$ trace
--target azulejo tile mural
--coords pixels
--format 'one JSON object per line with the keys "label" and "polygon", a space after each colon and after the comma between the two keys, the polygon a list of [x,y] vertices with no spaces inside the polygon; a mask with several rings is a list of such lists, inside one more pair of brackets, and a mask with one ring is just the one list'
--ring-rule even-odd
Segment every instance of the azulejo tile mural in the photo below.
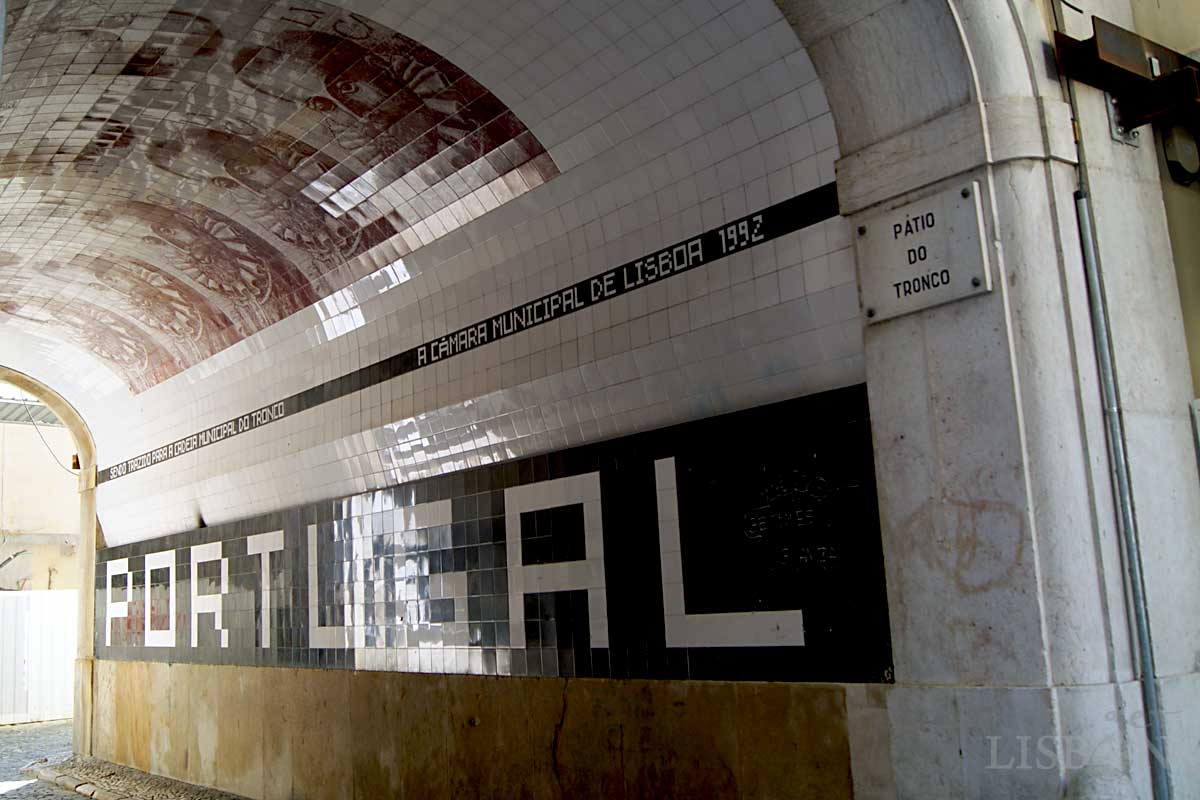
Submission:
{"label": "azulejo tile mural", "polygon": [[[500,99],[443,55],[375,21],[325,2],[298,4],[268,0],[215,0],[201,4],[128,4],[126,8],[69,0],[27,14],[23,4],[10,14],[4,84],[11,103],[0,111],[0,185],[8,202],[0,216],[0,286],[11,299],[0,305],[0,326],[49,331],[92,352],[137,392],[145,390],[527,192],[560,173],[542,144]],[[48,122],[39,105],[51,106],[57,94],[72,100]]]}
{"label": "azulejo tile mural", "polygon": [[497,464],[99,552],[95,600],[97,657],[112,659],[529,676],[880,682],[892,680],[890,638],[865,388],[857,386],[545,455]]}

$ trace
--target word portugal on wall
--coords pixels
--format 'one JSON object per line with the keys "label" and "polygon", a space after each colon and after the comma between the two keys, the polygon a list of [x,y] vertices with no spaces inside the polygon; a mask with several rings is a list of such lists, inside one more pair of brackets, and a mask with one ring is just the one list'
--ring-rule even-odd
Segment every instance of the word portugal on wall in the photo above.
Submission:
{"label": "word portugal on wall", "polygon": [[891,648],[865,388],[858,386],[544,455],[464,471],[99,552],[96,588],[96,655],[105,659],[532,676],[890,682]]}

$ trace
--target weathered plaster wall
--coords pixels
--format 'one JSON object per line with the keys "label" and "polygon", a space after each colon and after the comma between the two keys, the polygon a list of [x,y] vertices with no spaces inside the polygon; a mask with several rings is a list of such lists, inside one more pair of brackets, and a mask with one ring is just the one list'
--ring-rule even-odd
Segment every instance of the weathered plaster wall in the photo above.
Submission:
{"label": "weathered plaster wall", "polygon": [[1194,184],[1190,187],[1184,187],[1170,180],[1160,149],[1160,170],[1165,177],[1163,184],[1163,200],[1165,205],[1173,250],[1193,378],[1194,394],[1200,395],[1200,356],[1200,228],[1195,224],[1200,218],[1200,185]]}
{"label": "weathered plaster wall", "polygon": [[[36,430],[29,424],[0,424],[0,535],[17,534],[78,534],[77,496],[77,477],[54,465],[55,458],[62,464],[69,464],[71,455],[77,451],[67,428],[41,425]],[[39,431],[53,452],[53,458],[37,435]]]}
{"label": "weathered plaster wall", "polygon": [[[1170,179],[1162,153],[1160,136],[1156,133],[1153,141],[1158,149],[1163,196],[1174,257],[1189,351],[1195,393],[1200,397],[1200,228],[1195,224],[1200,218],[1200,183],[1185,188]],[[1144,36],[1181,52],[1195,56],[1200,49],[1200,15],[1193,0],[1134,0],[1132,7],[1137,31]]]}
{"label": "weathered plaster wall", "polygon": [[[22,552],[0,569],[0,589],[18,590],[77,588],[78,584],[75,556],[79,522],[77,477],[55,465],[54,458],[67,465],[76,449],[67,428],[41,425],[36,431],[30,424],[0,424],[0,562]],[[46,444],[38,438],[39,430]]]}
{"label": "weathered plaster wall", "polygon": [[[1194,577],[1200,570],[1200,553],[1195,534],[1200,525],[1200,495],[1189,407],[1196,388],[1189,357],[1196,357],[1194,302],[1188,298],[1193,279],[1186,248],[1174,251],[1181,222],[1166,197],[1174,193],[1163,185],[1158,148],[1149,141],[1136,148],[1112,140],[1104,96],[1099,90],[1078,84],[1079,124],[1087,155],[1085,174],[1091,197],[1104,293],[1109,312],[1122,427],[1127,450],[1156,670],[1160,688],[1168,758],[1175,797],[1195,797],[1200,781],[1200,764],[1195,747],[1200,738],[1191,710],[1200,702],[1200,633],[1195,624],[1195,610],[1200,602]],[[1157,3],[1108,0],[1089,4],[1087,12],[1177,48],[1190,49],[1188,28],[1195,32],[1195,4],[1186,1]],[[1070,11],[1065,15],[1066,33],[1080,40],[1092,35],[1091,17]],[[1195,227],[1194,213],[1183,225]]]}
{"label": "weathered plaster wall", "polygon": [[878,687],[847,689],[837,685],[527,679],[97,661],[94,722],[95,756],[148,771],[257,798],[444,797],[598,798],[673,797],[818,798],[828,800],[872,795],[852,791],[850,769],[853,743],[847,716],[870,728],[872,703],[882,702]]}
{"label": "weathered plaster wall", "polygon": [[[13,580],[18,578],[22,581],[21,590],[71,589],[79,587],[76,545],[75,539],[59,543],[26,545],[22,543],[20,537],[13,537],[9,547],[10,551],[16,548],[27,551],[27,555],[15,560],[0,575],[0,586],[6,589],[17,588],[12,586]],[[0,560],[7,557],[0,553]]]}

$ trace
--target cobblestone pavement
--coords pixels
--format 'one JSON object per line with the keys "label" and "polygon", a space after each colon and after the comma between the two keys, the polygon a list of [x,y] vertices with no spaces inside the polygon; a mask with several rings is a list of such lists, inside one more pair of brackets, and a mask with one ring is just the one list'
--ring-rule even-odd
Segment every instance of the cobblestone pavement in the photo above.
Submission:
{"label": "cobblestone pavement", "polygon": [[10,726],[0,726],[0,800],[62,800],[66,798],[78,800],[77,794],[39,782],[17,787],[29,779],[19,773],[20,768],[37,758],[48,757],[50,763],[61,761],[70,754],[72,729],[71,721],[40,723]]}

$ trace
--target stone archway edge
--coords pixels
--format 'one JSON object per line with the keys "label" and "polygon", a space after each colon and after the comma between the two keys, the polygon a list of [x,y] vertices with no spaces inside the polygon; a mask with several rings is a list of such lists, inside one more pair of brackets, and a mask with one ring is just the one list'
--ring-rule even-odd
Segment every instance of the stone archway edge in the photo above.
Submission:
{"label": "stone archway edge", "polygon": [[1044,161],[1051,160],[1073,165],[1078,162],[1071,126],[1070,104],[1043,98],[1021,98],[1017,97],[964,107],[845,157],[837,165],[839,196],[841,213],[849,215],[977,169],[983,165],[992,166],[1025,159]]}
{"label": "stone archway edge", "polygon": [[[1081,86],[1074,108],[1053,60],[1052,34],[1060,25],[1049,3],[958,0],[776,0],[805,48],[826,91],[842,154],[836,168],[841,211],[855,225],[924,197],[940,183],[970,177],[982,186],[995,292],[870,326],[864,332],[867,380],[880,495],[897,682],[879,702],[879,725],[857,731],[855,787],[885,796],[1073,796],[1095,776],[1113,775],[1125,797],[1150,792],[1150,760],[1167,757],[1147,749],[1118,537],[1095,347],[1073,196],[1082,177],[1091,187],[1117,366],[1127,380],[1117,396],[1130,442],[1139,525],[1154,549],[1143,563],[1155,636],[1153,643],[1165,707],[1190,708],[1197,691],[1195,613],[1200,597],[1192,580],[1200,555],[1193,542],[1200,506],[1186,403],[1193,397],[1155,153],[1112,142],[1103,94]],[[1052,743],[1058,750],[1049,770],[1007,774],[989,762],[986,735]],[[1178,786],[1195,784],[1195,744],[1185,725],[1167,715],[1167,751]],[[858,259],[860,286],[887,268]],[[989,696],[987,703],[964,703],[963,685]],[[1094,10],[1123,17],[1130,4],[1112,2]],[[1084,766],[1068,757],[1079,746],[1090,755]],[[1075,143],[1077,130],[1088,151],[1082,160]],[[1087,25],[1086,12],[1069,23]]]}
{"label": "stone archway edge", "polygon": [[77,753],[90,754],[92,747],[92,685],[94,653],[94,610],[95,550],[103,545],[103,537],[98,524],[96,504],[96,451],[94,439],[86,423],[73,406],[54,390],[29,375],[0,366],[0,379],[34,395],[55,413],[70,431],[78,451],[80,466],[78,481],[80,504],[80,539],[77,554],[80,581],[76,663],[75,671],[74,748]]}

